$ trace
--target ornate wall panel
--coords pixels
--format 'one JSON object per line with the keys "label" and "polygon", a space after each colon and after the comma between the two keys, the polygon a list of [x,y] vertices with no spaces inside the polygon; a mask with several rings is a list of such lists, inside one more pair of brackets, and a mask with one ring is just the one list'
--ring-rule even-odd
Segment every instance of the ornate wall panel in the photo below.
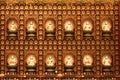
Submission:
{"label": "ornate wall panel", "polygon": [[[15,0],[7,1],[1,0],[0,7],[0,79],[3,80],[120,80],[120,64],[119,60],[120,56],[120,36],[119,34],[120,30],[119,26],[120,20],[120,8],[118,0],[110,0],[112,1],[106,0],[105,1],[99,0],[94,0],[90,1],[86,0],[57,0],[49,0],[51,1],[45,0],[46,1],[40,0],[24,0],[26,1],[20,0]],[[9,59],[9,54],[13,55]],[[16,23],[18,27],[16,30]],[[15,20],[16,21],[12,21],[12,19]],[[15,62],[18,61],[18,63]]]}

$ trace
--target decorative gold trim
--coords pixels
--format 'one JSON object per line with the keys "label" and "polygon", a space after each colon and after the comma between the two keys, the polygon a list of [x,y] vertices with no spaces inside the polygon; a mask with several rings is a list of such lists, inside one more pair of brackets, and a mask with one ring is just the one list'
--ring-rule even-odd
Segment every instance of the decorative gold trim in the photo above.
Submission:
{"label": "decorative gold trim", "polygon": [[120,1],[118,0],[0,0],[0,3],[15,4],[16,3],[24,3],[28,4],[35,3],[88,3],[92,4],[97,3],[110,3],[114,4],[115,3],[119,3]]}

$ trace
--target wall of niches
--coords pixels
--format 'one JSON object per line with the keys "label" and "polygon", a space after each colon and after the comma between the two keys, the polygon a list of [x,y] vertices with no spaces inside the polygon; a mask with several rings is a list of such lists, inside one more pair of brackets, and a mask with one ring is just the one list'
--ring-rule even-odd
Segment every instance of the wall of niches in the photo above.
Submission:
{"label": "wall of niches", "polygon": [[[13,79],[13,78],[22,80],[25,79],[33,78],[41,80],[46,79],[57,79],[61,80],[68,79],[74,79],[78,80],[82,79],[87,80],[85,79],[96,80],[107,80],[105,79],[114,80],[118,80],[120,79],[119,74],[119,57],[120,59],[119,52],[119,21],[119,8],[118,4],[111,5],[107,4],[93,4],[89,5],[85,4],[77,4],[79,3],[71,4],[62,4],[64,3],[56,4],[28,4],[24,4],[20,3],[22,4],[16,4],[10,5],[0,4],[0,35],[0,68],[0,73],[5,75],[2,78],[6,80],[10,78]],[[51,75],[47,75],[45,72],[45,64],[44,57],[47,51],[51,53],[54,53],[57,58],[55,72],[56,70],[56,73]],[[25,61],[26,57],[25,56],[27,52],[31,52],[36,54],[38,62],[37,63],[37,68],[35,74],[30,75],[25,71],[26,67]],[[18,65],[17,74],[15,75],[9,74],[7,71],[7,60],[6,55],[10,53],[15,53],[19,56],[18,58],[19,62]],[[65,74],[64,69],[64,65],[63,61],[64,57],[64,53],[65,55],[67,50],[68,53],[73,53],[75,57],[75,63],[74,72],[76,73],[69,74]],[[46,39],[44,25],[45,20],[49,18],[53,18],[56,22],[55,39],[53,40]],[[66,18],[71,18],[73,19],[75,24],[74,37],[71,41],[71,39],[66,40],[64,36],[64,30],[63,23]],[[17,20],[18,24],[17,37],[15,40],[9,40],[7,37],[7,21],[9,18],[13,18]],[[82,55],[83,57],[84,53],[92,53],[93,55],[94,62],[93,63],[93,74],[89,73],[91,74],[84,73]],[[37,23],[36,28],[36,39],[31,40],[33,39],[28,40],[26,36],[27,35],[26,30],[26,22],[28,18],[33,18],[36,22]],[[105,18],[110,18],[112,22],[112,30],[111,37],[113,38],[107,39],[103,39],[102,36],[102,30],[101,26],[102,20]],[[89,18],[93,20],[93,29],[92,38],[84,39],[83,34],[84,36],[83,31],[82,24],[85,18]],[[112,71],[114,72],[108,72],[108,74],[104,73],[102,69],[102,64],[101,60],[103,55],[107,53],[111,55],[112,57]]]}

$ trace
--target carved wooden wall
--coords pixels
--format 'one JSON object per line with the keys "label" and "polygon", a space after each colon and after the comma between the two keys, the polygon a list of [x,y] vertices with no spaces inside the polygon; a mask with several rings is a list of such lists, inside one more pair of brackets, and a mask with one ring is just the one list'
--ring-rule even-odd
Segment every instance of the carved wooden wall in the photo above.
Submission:
{"label": "carved wooden wall", "polygon": [[[119,22],[120,17],[119,16],[120,12],[119,10],[120,8],[118,4],[111,5],[107,4],[93,4],[89,5],[85,4],[79,4],[77,3],[68,5],[63,3],[57,4],[25,4],[22,3],[18,4],[9,5],[5,4],[0,4],[0,69],[1,79],[4,80],[14,79],[15,80],[27,80],[31,79],[38,80],[48,80],[46,79],[55,80],[89,80],[87,79],[94,80],[120,80],[120,72],[119,74],[120,68],[119,70],[120,66],[119,60],[120,56],[119,52],[120,48],[119,47],[120,43],[119,30],[120,32],[119,24],[120,20]],[[45,33],[45,29],[44,25],[46,19],[49,19],[47,18],[51,18],[55,20],[56,24],[55,34],[55,38],[53,39],[46,39]],[[36,70],[34,74],[30,74],[26,72],[26,57],[27,53],[32,53],[36,55],[37,57]],[[45,72],[45,59],[44,59],[47,54],[48,53],[53,54],[56,58],[55,69],[55,73],[50,75]],[[7,70],[7,58],[6,56],[11,53],[15,53],[18,56],[17,73],[9,73]],[[74,21],[75,26],[73,38],[71,39],[65,39],[64,28],[63,24],[64,22],[67,18],[72,18]],[[102,34],[101,23],[104,18],[109,18],[112,22],[112,29],[111,38],[109,39],[103,39]],[[66,54],[66,53],[70,53],[75,57],[74,60],[74,73],[68,74],[65,73],[64,66],[64,61],[63,61]],[[17,22],[18,24],[17,35],[15,39],[10,39],[9,40],[7,30],[8,32],[7,24],[8,26],[7,22],[10,18],[14,18]],[[92,54],[93,58],[93,74],[84,72],[83,65],[83,58],[84,53],[88,53]],[[93,20],[93,23],[92,38],[90,38],[84,39],[83,29],[82,26],[83,22],[85,18],[89,18]],[[27,33],[26,24],[27,26],[26,20],[33,18],[36,22],[36,34],[35,38],[31,39],[27,39]],[[103,72],[101,59],[104,54],[110,54],[112,57],[112,69],[111,67],[112,72],[106,72],[108,73]]]}

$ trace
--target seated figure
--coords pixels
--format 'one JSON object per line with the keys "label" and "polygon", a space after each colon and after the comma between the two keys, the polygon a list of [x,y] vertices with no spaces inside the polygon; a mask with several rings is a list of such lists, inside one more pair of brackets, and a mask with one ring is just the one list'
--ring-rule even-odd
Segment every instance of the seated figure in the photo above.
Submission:
{"label": "seated figure", "polygon": [[55,59],[54,55],[47,55],[45,61],[45,66],[46,64],[45,69],[45,70],[47,74],[54,74],[55,72]]}
{"label": "seated figure", "polygon": [[46,39],[54,39],[55,37],[55,29],[56,25],[54,20],[52,19],[47,19],[45,22],[45,35]]}
{"label": "seated figure", "polygon": [[74,64],[74,60],[72,56],[71,55],[67,55],[65,58],[64,63],[65,61],[65,66],[73,66]]}
{"label": "seated figure", "polygon": [[18,24],[17,24],[16,20],[9,20],[8,25],[8,38],[11,39],[16,39],[17,35]]}
{"label": "seated figure", "polygon": [[36,59],[34,55],[29,55],[27,58],[27,65],[30,66],[35,66],[36,64]]}
{"label": "seated figure", "polygon": [[28,20],[27,23],[27,35],[28,39],[34,39],[36,35],[36,22],[33,20]]}
{"label": "seated figure", "polygon": [[105,66],[111,66],[111,62],[112,64],[111,59],[110,57],[106,55],[107,56],[104,56],[102,60],[102,64]]}
{"label": "seated figure", "polygon": [[75,28],[74,21],[71,19],[66,19],[64,23],[64,29],[65,39],[73,39],[74,33],[74,26]]}
{"label": "seated figure", "polygon": [[82,25],[83,27],[83,36],[85,39],[89,39],[90,38],[91,39],[92,38],[93,26],[93,21],[91,19],[87,18],[88,19],[85,19]]}
{"label": "seated figure", "polygon": [[55,60],[54,56],[53,56],[50,55],[46,57],[46,66],[55,66]]}
{"label": "seated figure", "polygon": [[11,55],[8,55],[7,62],[8,66],[7,64],[8,72],[9,73],[14,72],[15,75],[17,72],[17,62],[18,64],[17,56],[13,54],[9,54]]}
{"label": "seated figure", "polygon": [[91,72],[92,75],[93,71],[93,57],[89,54],[87,54],[83,56],[83,66],[84,64],[83,68],[84,72]]}
{"label": "seated figure", "polygon": [[89,55],[85,55],[83,59],[83,64],[86,66],[92,66],[93,60],[93,58]]}
{"label": "seated figure", "polygon": [[65,74],[74,74],[74,59],[73,55],[67,54],[64,58],[64,68]]}
{"label": "seated figure", "polygon": [[103,39],[111,39],[112,36],[111,35],[112,23],[113,22],[109,19],[104,19],[102,22],[101,26],[102,28],[102,35]]}

